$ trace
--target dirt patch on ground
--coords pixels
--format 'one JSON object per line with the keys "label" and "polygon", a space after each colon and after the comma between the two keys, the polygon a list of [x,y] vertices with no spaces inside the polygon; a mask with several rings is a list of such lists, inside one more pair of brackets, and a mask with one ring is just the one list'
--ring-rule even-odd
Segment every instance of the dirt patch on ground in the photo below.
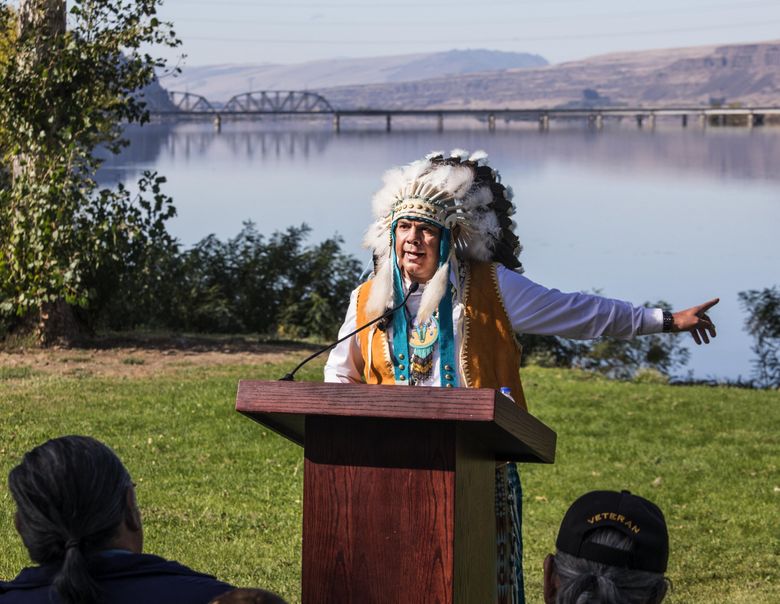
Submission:
{"label": "dirt patch on ground", "polygon": [[253,365],[303,359],[308,352],[315,350],[317,346],[295,342],[264,342],[247,338],[238,338],[167,336],[160,337],[144,336],[121,336],[95,339],[77,347],[59,347],[28,349],[0,350],[0,372],[11,374],[28,372],[63,376],[83,374],[105,377],[127,377],[136,378],[172,372],[188,367],[247,364]]}

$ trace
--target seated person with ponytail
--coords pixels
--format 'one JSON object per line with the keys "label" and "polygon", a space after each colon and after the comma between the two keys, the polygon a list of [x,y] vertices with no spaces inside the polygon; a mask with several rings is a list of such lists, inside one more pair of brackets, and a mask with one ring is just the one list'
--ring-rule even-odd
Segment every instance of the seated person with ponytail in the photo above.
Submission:
{"label": "seated person with ponytail", "polygon": [[210,576],[196,572],[180,564],[155,556],[142,553],[143,537],[141,519],[131,478],[123,464],[110,448],[95,439],[81,436],[66,436],[48,441],[25,454],[20,464],[10,472],[8,484],[16,506],[15,525],[30,556],[39,566],[24,569],[13,581],[0,583],[0,604],[158,604],[174,602],[178,604],[204,604],[234,587]]}
{"label": "seated person with ponytail", "polygon": [[660,604],[667,592],[670,583],[664,576],[668,560],[668,533],[664,517],[660,509],[650,501],[625,491],[594,491],[586,494],[575,501],[564,516],[556,542],[557,553],[548,555],[544,562],[544,604]]}

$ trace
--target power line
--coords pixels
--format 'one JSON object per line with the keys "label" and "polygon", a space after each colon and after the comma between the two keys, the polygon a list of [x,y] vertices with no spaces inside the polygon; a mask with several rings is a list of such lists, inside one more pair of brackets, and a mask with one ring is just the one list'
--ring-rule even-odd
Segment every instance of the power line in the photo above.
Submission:
{"label": "power line", "polygon": [[[484,44],[514,42],[528,42],[604,38],[613,38],[674,33],[686,33],[704,31],[728,30],[738,27],[760,27],[772,25],[780,25],[780,20],[766,20],[758,22],[731,23],[727,25],[673,28],[580,34],[566,34],[546,36],[518,36],[510,38],[498,38],[494,37],[483,39],[458,40],[456,45],[461,46],[472,44]],[[453,37],[436,40],[426,39],[412,39],[402,40],[395,38],[384,40],[371,39],[363,41],[349,40],[328,40],[307,38],[295,39],[243,38],[230,37],[226,38],[204,36],[183,36],[185,42],[189,40],[220,42],[230,42],[280,44],[296,44],[303,45],[310,44],[325,45],[356,46],[390,44],[409,44],[424,45],[453,44]]]}
{"label": "power line", "polygon": [[[265,8],[314,8],[322,10],[327,10],[333,8],[370,8],[387,7],[391,8],[410,7],[421,9],[428,7],[439,9],[444,9],[456,7],[474,7],[474,0],[428,0],[423,4],[416,0],[392,2],[287,2],[283,0],[266,2],[247,0],[220,0],[217,4],[211,0],[177,0],[176,5],[203,5],[224,7],[229,6],[245,6]],[[540,0],[482,0],[479,5],[481,10],[489,9],[495,6],[527,7],[540,8]],[[592,6],[592,2],[585,0],[544,0],[543,6],[574,4],[584,6]],[[691,10],[708,11],[714,6],[704,0],[701,4],[692,6],[688,3]],[[735,1],[733,5],[734,10],[750,3]],[[167,10],[173,9],[173,5],[165,3],[162,7]],[[771,1],[764,4],[777,4]]]}
{"label": "power line", "polygon": [[[550,17],[523,18],[523,24],[558,22],[595,18],[626,19],[658,15],[659,16],[697,13],[701,13],[701,8],[692,8],[688,6],[672,10],[653,10],[622,12],[570,14],[560,16]],[[315,23],[325,25],[376,25],[376,19],[368,20],[346,21],[312,20],[304,21],[300,19],[282,20],[271,20],[259,18],[230,19],[210,18],[179,18],[171,17],[174,23],[215,23],[238,24],[258,23],[266,25],[284,25],[299,26],[303,24]],[[707,7],[707,15],[715,11],[725,12],[737,10],[743,11],[747,8],[759,8],[767,6],[778,7],[777,0],[765,1],[744,2],[737,4],[714,4]],[[408,20],[398,21],[392,21],[382,20],[382,25],[402,25],[409,27],[419,26],[429,28],[431,24],[421,21],[415,23]],[[468,20],[469,25],[496,25],[495,15],[492,19],[484,21]],[[436,25],[452,25],[462,23],[463,19],[453,20],[437,19]]]}
{"label": "power line", "polygon": [[[255,2],[251,0],[244,1],[238,0],[220,0],[218,6],[247,6],[269,8],[316,8],[320,9],[339,8],[396,7],[403,6],[421,8],[420,2],[373,2],[369,4],[365,2],[329,2],[325,3],[309,2],[286,2],[282,1],[270,2]],[[473,7],[473,0],[463,0],[459,2],[452,0],[427,0],[426,5],[441,8],[449,8],[453,6]],[[482,4],[483,8],[496,5],[527,6],[534,6],[538,7],[539,3],[535,0],[493,0]],[[587,4],[587,0],[545,0],[545,4]],[[177,4],[211,5],[216,6],[212,0],[182,0]],[[166,4],[164,8],[172,8]]]}

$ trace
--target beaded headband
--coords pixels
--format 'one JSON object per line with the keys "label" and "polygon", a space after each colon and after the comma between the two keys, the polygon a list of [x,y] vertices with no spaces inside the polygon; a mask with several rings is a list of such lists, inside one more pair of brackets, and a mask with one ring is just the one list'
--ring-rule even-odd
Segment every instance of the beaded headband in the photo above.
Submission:
{"label": "beaded headband", "polygon": [[428,199],[420,197],[412,197],[398,200],[391,213],[390,219],[392,223],[399,218],[419,219],[434,223],[440,226],[444,226],[447,213],[446,209],[441,205],[435,203]]}

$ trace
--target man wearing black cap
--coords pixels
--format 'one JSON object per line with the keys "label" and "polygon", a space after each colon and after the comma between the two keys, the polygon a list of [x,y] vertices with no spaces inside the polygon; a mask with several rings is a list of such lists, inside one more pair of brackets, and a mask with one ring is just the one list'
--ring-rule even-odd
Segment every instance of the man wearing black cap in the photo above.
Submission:
{"label": "man wearing black cap", "polygon": [[625,491],[594,491],[584,495],[575,501],[564,516],[556,542],[557,553],[548,555],[544,562],[544,604],[572,604],[585,601],[590,604],[659,604],[666,595],[669,584],[664,575],[668,560],[668,533],[664,517],[660,509],[650,501]]}

